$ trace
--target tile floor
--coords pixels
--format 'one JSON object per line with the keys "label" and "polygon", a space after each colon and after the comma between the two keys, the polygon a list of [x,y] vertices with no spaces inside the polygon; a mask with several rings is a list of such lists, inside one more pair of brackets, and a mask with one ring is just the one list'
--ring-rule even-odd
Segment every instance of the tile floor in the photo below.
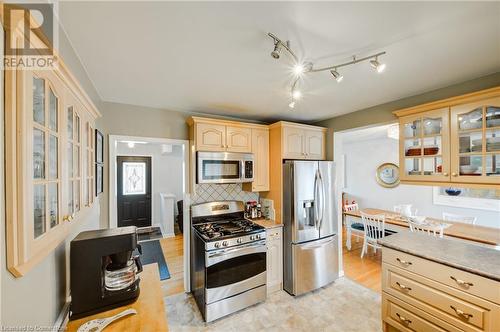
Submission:
{"label": "tile floor", "polygon": [[341,278],[331,285],[295,298],[282,291],[272,294],[265,302],[246,309],[208,324],[204,323],[193,298],[187,294],[179,294],[171,296],[165,298],[169,331],[257,331],[261,330],[270,331],[325,331],[360,332],[381,331],[380,294],[362,286],[346,278]]}

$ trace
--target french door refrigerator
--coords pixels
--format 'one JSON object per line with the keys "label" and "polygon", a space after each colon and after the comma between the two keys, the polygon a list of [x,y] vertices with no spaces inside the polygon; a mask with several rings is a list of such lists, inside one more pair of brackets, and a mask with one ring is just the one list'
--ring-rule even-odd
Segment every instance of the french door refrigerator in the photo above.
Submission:
{"label": "french door refrigerator", "polygon": [[284,290],[293,295],[299,295],[324,286],[338,278],[339,271],[338,260],[338,227],[336,206],[334,198],[335,172],[334,162],[328,161],[308,161],[286,160],[283,165],[283,211],[284,233]]}

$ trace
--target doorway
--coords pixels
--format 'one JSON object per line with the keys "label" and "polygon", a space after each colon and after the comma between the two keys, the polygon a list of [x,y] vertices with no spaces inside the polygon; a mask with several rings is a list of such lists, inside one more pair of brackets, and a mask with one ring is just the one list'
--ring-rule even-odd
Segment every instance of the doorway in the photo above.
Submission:
{"label": "doorway", "polygon": [[117,156],[117,227],[131,226],[142,227],[148,227],[152,225],[151,218],[152,211],[151,200],[151,157],[133,156]]}
{"label": "doorway", "polygon": [[113,135],[109,135],[109,177],[109,196],[108,207],[110,228],[118,227],[118,200],[123,191],[123,186],[119,188],[119,181],[123,181],[123,169],[119,172],[119,162],[118,157],[150,157],[150,210],[150,230],[162,229],[160,234],[139,234],[140,241],[155,241],[160,243],[162,255],[165,259],[170,277],[161,280],[164,296],[190,290],[189,271],[189,234],[190,225],[189,216],[190,196],[188,191],[189,185],[189,141],[183,140],[148,137]]}

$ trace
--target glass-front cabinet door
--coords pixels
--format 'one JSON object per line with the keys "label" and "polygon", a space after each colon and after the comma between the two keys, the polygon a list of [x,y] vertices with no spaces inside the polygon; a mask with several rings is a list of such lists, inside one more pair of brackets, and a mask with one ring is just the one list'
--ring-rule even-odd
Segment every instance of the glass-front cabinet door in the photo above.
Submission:
{"label": "glass-front cabinet door", "polygon": [[402,180],[413,181],[449,181],[450,164],[449,159],[449,108],[443,108],[400,118],[400,171]]}
{"label": "glass-front cabinet door", "polygon": [[451,107],[450,117],[451,121],[451,182],[476,183],[496,183],[500,184],[500,97],[479,102]]}

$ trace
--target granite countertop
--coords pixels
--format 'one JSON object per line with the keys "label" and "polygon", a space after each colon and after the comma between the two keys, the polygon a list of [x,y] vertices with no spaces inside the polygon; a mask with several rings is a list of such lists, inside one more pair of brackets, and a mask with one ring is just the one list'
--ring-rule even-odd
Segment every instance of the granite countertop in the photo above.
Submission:
{"label": "granite countertop", "polygon": [[260,219],[249,219],[252,221],[257,224],[266,228],[266,229],[270,229],[278,227],[282,227],[283,225],[282,223],[278,223],[273,220],[262,218],[258,218]]}
{"label": "granite countertop", "polygon": [[495,249],[481,246],[462,241],[443,238],[437,238],[429,235],[406,232],[402,232],[386,237],[378,242],[383,246],[397,250],[433,261],[492,279],[500,281],[500,251]]}

